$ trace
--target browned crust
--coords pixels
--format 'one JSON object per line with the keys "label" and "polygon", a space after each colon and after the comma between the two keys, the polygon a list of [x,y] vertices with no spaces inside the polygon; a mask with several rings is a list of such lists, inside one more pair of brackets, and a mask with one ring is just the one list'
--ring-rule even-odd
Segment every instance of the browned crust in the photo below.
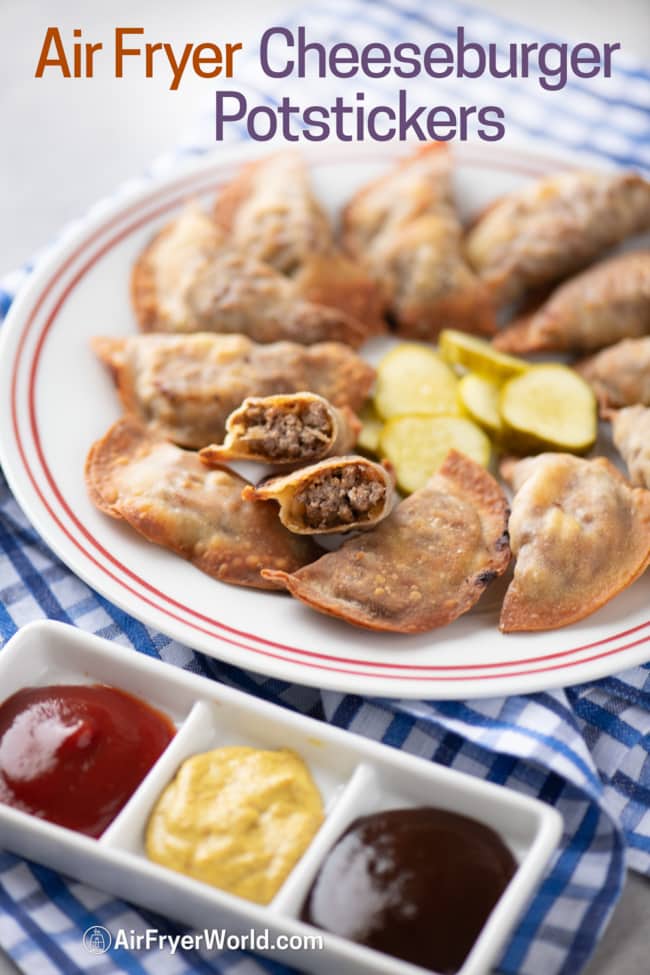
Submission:
{"label": "browned crust", "polygon": [[[640,337],[643,333],[638,327],[648,303],[640,305],[650,279],[650,251],[627,251],[591,265],[581,272],[571,276],[555,287],[549,286],[545,295],[538,288],[535,295],[536,303],[531,300],[529,314],[522,314],[495,337],[494,346],[501,351],[514,354],[571,350],[587,352],[597,350],[624,339]],[[577,340],[573,332],[576,310],[589,311],[593,308],[597,315],[600,304],[605,308],[608,301],[612,302],[612,318],[616,313],[617,302],[630,301],[633,287],[639,300],[638,321],[630,319],[630,331],[620,330],[617,335],[594,335],[590,341],[584,336]]]}
{"label": "browned crust", "polygon": [[126,360],[125,353],[128,339],[105,337],[94,337],[91,341],[91,346],[104,365],[106,365],[116,386],[119,397],[126,413],[137,415],[139,411],[139,405],[131,372]]}
{"label": "browned crust", "polygon": [[471,495],[475,506],[484,513],[489,526],[489,535],[496,538],[495,566],[502,572],[507,568],[510,560],[509,546],[504,546],[501,542],[509,514],[509,504],[502,490],[493,476],[482,466],[458,450],[451,449],[437,475],[444,477],[465,494]]}
{"label": "browned crust", "polygon": [[607,458],[599,457],[590,462],[605,468],[613,478],[627,487],[631,494],[636,516],[635,530],[630,537],[629,553],[635,544],[639,544],[639,558],[628,566],[619,566],[618,578],[607,586],[593,593],[589,602],[585,602],[583,593],[576,593],[572,604],[561,612],[556,603],[547,606],[540,600],[532,604],[519,587],[516,573],[506,592],[500,615],[499,628],[503,633],[544,631],[562,628],[590,616],[638,579],[650,565],[650,491],[640,488],[632,488],[619,470]]}
{"label": "browned crust", "polygon": [[396,164],[392,166],[383,174],[365,184],[353,195],[342,210],[341,223],[342,230],[341,239],[344,249],[351,255],[357,258],[361,257],[353,240],[354,235],[351,230],[351,215],[357,205],[365,197],[384,185],[392,183],[397,173],[412,166],[415,160],[428,155],[448,155],[450,151],[447,143],[437,142],[432,142],[419,147],[416,151],[405,156]]}
{"label": "browned crust", "polygon": [[[372,335],[380,334],[386,331],[383,297],[379,288],[363,270],[333,246],[329,253],[313,253],[302,265],[294,279],[298,296],[311,304],[342,311],[348,319],[356,320],[349,323],[350,334],[348,344],[356,346]],[[215,202],[214,211],[215,222],[227,234],[231,234],[239,210],[254,190],[258,175],[269,162],[269,157],[246,164],[237,176],[221,189]]]}
{"label": "browned crust", "polygon": [[[381,305],[374,296],[372,283],[362,274],[350,275],[349,281],[344,273],[327,279],[326,260],[314,258],[313,263],[306,266],[304,280],[295,283],[295,295],[291,308],[291,327],[286,335],[275,335],[273,341],[285,339],[300,341],[304,335],[303,344],[311,344],[315,341],[339,341],[356,349],[372,335],[385,330],[385,323],[381,317]],[[156,277],[151,256],[162,236],[168,234],[171,228],[164,228],[149,244],[135,262],[131,279],[131,298],[141,332],[174,331],[160,314],[156,289]],[[281,277],[280,273],[264,265],[260,265],[268,275]],[[243,330],[244,334],[254,333],[251,328]],[[198,326],[191,331],[200,331],[206,329]]]}
{"label": "browned crust", "polygon": [[109,369],[113,378],[117,380],[118,373],[124,364],[124,352],[127,340],[123,338],[103,336],[96,336],[91,339],[90,344],[93,351],[104,365]]}
{"label": "browned crust", "polygon": [[250,459],[257,462],[259,455],[247,455],[243,451],[240,453],[235,450],[222,444],[213,443],[199,449],[198,454],[200,461],[208,467],[218,466],[230,460]]}
{"label": "browned crust", "polygon": [[[582,230],[582,245],[576,246],[575,238],[579,228],[577,223],[564,229],[565,246],[557,249],[564,259],[564,263],[542,255],[541,264],[531,271],[530,260],[536,253],[535,242],[530,240],[530,231],[523,236],[527,246],[522,249],[521,234],[515,234],[511,243],[511,253],[502,255],[497,264],[482,264],[476,269],[494,290],[499,305],[525,297],[527,292],[556,286],[587,269],[589,274],[591,264],[610,249],[628,238],[645,232],[649,227],[650,182],[635,171],[619,172],[612,171],[606,174],[610,180],[602,195],[608,198],[598,200],[596,206],[601,208],[601,221],[598,233]],[[519,191],[504,195],[491,202],[475,219],[468,231],[468,235],[475,231],[491,213],[512,200],[519,201]],[[545,176],[530,185],[539,187],[554,182],[559,175],[574,176],[578,181],[590,172],[572,168],[553,175]],[[536,212],[535,207],[524,209],[524,227]],[[645,189],[645,200],[633,198],[632,193]],[[537,201],[537,212],[543,212],[544,203],[541,199]],[[470,257],[470,265],[477,267]]]}
{"label": "browned crust", "polygon": [[[253,375],[261,376],[265,352],[275,345],[287,361],[287,372],[290,376],[295,368],[300,369],[300,390],[313,392],[326,398],[337,408],[347,407],[357,412],[365,401],[375,378],[374,368],[344,344],[332,342],[304,346],[288,342],[257,344],[244,337],[246,350],[240,357],[241,366],[250,361]],[[138,375],[137,355],[127,355],[128,343],[150,343],[159,340],[166,343],[170,336],[154,336],[134,336],[129,339],[95,338],[92,343],[97,354],[110,370],[125,411],[149,419],[148,403],[139,399],[136,383]],[[175,427],[177,417],[173,413],[159,425],[165,429],[169,438],[185,446],[199,447],[223,435],[223,430],[212,430],[207,436],[198,412],[193,424],[188,420]],[[250,387],[243,391],[231,406],[232,410],[248,395],[269,395],[269,391],[258,387],[251,381]],[[190,388],[187,393],[188,401],[199,398]],[[180,341],[192,342],[192,336],[183,336]],[[277,372],[277,361],[269,367]],[[219,336],[209,333],[218,342]],[[297,359],[297,367],[291,363]],[[217,406],[224,400],[218,399]],[[220,425],[215,418],[216,427]]]}
{"label": "browned crust", "polygon": [[116,506],[117,494],[110,496],[110,473],[114,466],[133,453],[137,446],[149,439],[146,429],[137,417],[127,414],[122,417],[111,426],[102,438],[92,444],[86,459],[84,472],[87,489],[91,500],[98,509],[114,518],[122,520],[122,515]]}
{"label": "browned crust", "polygon": [[[161,440],[150,432],[136,417],[125,415],[112,425],[104,436],[91,446],[86,460],[85,479],[91,501],[103,512],[117,519],[122,519],[150,542],[157,544],[185,558],[207,574],[228,583],[260,589],[277,589],[282,587],[272,579],[263,578],[260,573],[264,565],[290,565],[296,569],[317,557],[321,550],[310,538],[295,538],[280,525],[270,504],[261,511],[258,504],[251,507],[254,518],[244,518],[243,525],[251,534],[251,543],[247,546],[241,530],[232,544],[215,545],[210,537],[207,544],[199,547],[193,539],[185,543],[172,522],[161,514],[149,513],[149,508],[135,509],[121,498],[113,482],[113,471],[142,452],[146,453]],[[222,466],[229,477],[245,487],[247,481]],[[254,543],[256,539],[260,543],[257,550]]]}
{"label": "browned crust", "polygon": [[239,209],[251,194],[259,170],[264,168],[271,157],[250,162],[243,166],[236,177],[223,186],[219,191],[216,198],[213,211],[213,217],[216,224],[224,230],[227,234],[231,233]]}
{"label": "browned crust", "polygon": [[340,409],[345,424],[347,425],[352,442],[345,448],[348,452],[356,443],[361,432],[363,424],[358,416],[350,406],[344,404]]}
{"label": "browned crust", "polygon": [[160,240],[169,235],[173,228],[171,223],[157,232],[137,258],[132,270],[130,291],[132,304],[140,330],[144,332],[150,332],[164,326],[160,321],[154,265],[152,259],[152,255]]}
{"label": "browned crust", "polygon": [[292,595],[318,611],[334,616],[350,624],[375,631],[410,633],[424,632],[448,624],[471,608],[478,600],[491,581],[506,571],[511,558],[507,528],[509,508],[505,495],[493,477],[482,467],[461,453],[451,450],[436,477],[444,479],[464,498],[469,497],[476,508],[480,510],[484,527],[484,536],[491,540],[491,555],[479,572],[466,580],[453,605],[447,604],[433,608],[429,606],[429,615],[400,622],[377,617],[358,603],[355,609],[325,593],[312,590],[301,578],[301,570],[293,574],[282,572],[263,570],[264,577],[285,586]]}
{"label": "browned crust", "polygon": [[376,371],[367,361],[345,349],[350,353],[338,364],[336,388],[332,389],[327,397],[333,405],[340,409],[347,405],[352,411],[358,412],[365,402],[375,379]]}
{"label": "browned crust", "polygon": [[[464,286],[460,286],[447,295],[416,301],[400,302],[399,298],[391,295],[388,286],[384,284],[382,302],[395,321],[398,334],[423,340],[434,340],[444,327],[458,328],[492,337],[496,329],[493,293],[486,283],[476,277]],[[362,263],[366,257],[360,250],[354,227],[355,210],[364,198],[385,186],[387,195],[391,193],[391,185],[402,170],[409,170],[421,157],[432,156],[450,164],[450,150],[446,143],[430,143],[407,156],[381,176],[362,187],[344,207],[342,219],[342,244],[347,253]],[[415,212],[406,226],[397,233],[394,251],[399,252],[401,244],[407,248],[419,242],[426,243],[427,214]],[[459,245],[458,261],[466,266],[470,277],[470,267]],[[423,197],[421,210],[428,206],[428,201]]]}
{"label": "browned crust", "polygon": [[[465,225],[465,231],[464,236],[467,237],[476,226],[480,222],[493,210],[500,205],[506,199],[508,194],[502,194],[497,197],[476,211]],[[468,263],[472,266],[471,262]]]}
{"label": "browned crust", "polygon": [[388,329],[384,315],[386,303],[382,291],[363,269],[343,254],[334,251],[329,254],[314,254],[301,268],[295,279],[297,293],[310,302],[340,310],[361,324],[364,339],[383,333]]}
{"label": "browned crust", "polygon": [[444,298],[437,299],[432,303],[418,306],[413,304],[398,313],[397,331],[399,335],[434,341],[443,328],[455,328],[490,337],[494,335],[496,330],[494,310],[490,290],[482,283],[478,281],[472,286]]}
{"label": "browned crust", "polygon": [[499,332],[492,340],[493,347],[501,352],[516,355],[531,353],[544,350],[546,346],[534,324],[534,315],[529,315],[520,318]]}
{"label": "browned crust", "polygon": [[515,466],[521,461],[521,457],[513,455],[505,455],[500,459],[498,466],[499,475],[506,484],[512,487]]}
{"label": "browned crust", "polygon": [[312,345],[318,342],[331,341],[338,342],[354,349],[359,348],[369,336],[369,332],[362,322],[332,303],[318,304],[311,300],[307,301],[295,298],[291,310],[292,328],[289,335],[274,336],[274,341],[292,341],[307,345]]}
{"label": "browned crust", "polygon": [[[590,386],[597,401],[600,417],[606,420],[610,411],[615,408],[621,408],[632,404],[620,401],[619,397],[612,397],[606,384],[598,374],[597,369],[599,358],[602,354],[620,343],[614,343],[614,345],[598,351],[573,363],[572,367]],[[629,341],[624,339],[620,341]]]}

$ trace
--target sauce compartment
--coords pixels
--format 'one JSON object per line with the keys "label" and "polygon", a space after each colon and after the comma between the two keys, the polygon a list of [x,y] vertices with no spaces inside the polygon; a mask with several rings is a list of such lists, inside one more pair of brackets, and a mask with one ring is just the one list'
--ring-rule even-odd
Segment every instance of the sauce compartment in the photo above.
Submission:
{"label": "sauce compartment", "polygon": [[[403,975],[425,970],[304,923],[299,916],[308,892],[329,851],[354,819],[368,814],[412,806],[433,806],[478,819],[498,833],[519,864],[515,873],[462,966],[459,975],[479,975],[488,971],[545,869],[561,833],[561,820],[555,809],[507,789],[437,765],[292,712],[62,624],[43,621],[25,626],[0,653],[0,697],[3,701],[21,688],[54,684],[105,683],[123,690],[168,715],[177,727],[176,734],[123,808],[97,841],[0,803],[0,833],[4,847],[195,928],[225,928],[231,935],[268,930],[271,946],[278,934],[322,934],[324,950],[273,951],[262,951],[309,972],[381,973]],[[289,748],[302,758],[322,796],[324,822],[267,906],[249,901],[150,861],[143,843],[150,812],[186,757],[231,745],[267,750]]]}
{"label": "sauce compartment", "polygon": [[[485,924],[459,972],[463,974],[485,972],[481,959],[485,945],[496,943],[504,926],[514,926],[522,904],[540,877],[535,862],[547,855],[544,851],[558,842],[558,822],[548,819],[535,808],[540,804],[503,788],[478,792],[467,788],[466,775],[439,766],[425,765],[419,760],[404,755],[410,767],[402,768],[392,761],[392,756],[375,755],[372,762],[364,762],[358,766],[342,802],[297,866],[277,899],[277,908],[299,919],[312,885],[331,850],[353,821],[370,814],[426,806],[460,814],[489,827],[498,835],[514,858],[517,868]],[[369,970],[379,971],[378,960],[389,957],[393,966],[405,966],[404,971],[428,971],[355,943],[355,948],[368,957]],[[329,943],[344,951],[349,941],[331,933],[327,933]]]}
{"label": "sauce compartment", "polygon": [[[122,689],[168,715],[178,729],[190,711],[197,696],[190,691],[170,680],[153,680],[147,657],[94,637],[92,652],[88,648],[89,636],[72,626],[41,621],[24,626],[2,650],[0,657],[0,697],[2,702],[23,687],[83,683],[102,683]],[[17,652],[14,641],[26,644]],[[113,647],[122,650],[121,654],[113,654]]]}
{"label": "sauce compartment", "polygon": [[[274,708],[279,714],[256,714],[255,719],[237,703],[204,699],[196,702],[183,726],[119,815],[104,833],[99,842],[103,846],[126,851],[151,863],[145,849],[145,832],[149,818],[162,793],[174,778],[180,766],[187,758],[227,746],[246,746],[264,750],[289,748],[303,760],[319,792],[323,803],[324,821],[307,848],[308,852],[317,839],[346,789],[346,784],[353,772],[356,759],[353,753],[341,754],[326,741],[311,732],[306,734],[302,727],[302,718],[296,724],[291,713]],[[303,853],[271,903],[272,908],[307,854]],[[215,693],[219,693],[220,685],[214,684]],[[208,885],[202,885],[208,890],[219,890]],[[163,866],[176,877],[180,874]]]}

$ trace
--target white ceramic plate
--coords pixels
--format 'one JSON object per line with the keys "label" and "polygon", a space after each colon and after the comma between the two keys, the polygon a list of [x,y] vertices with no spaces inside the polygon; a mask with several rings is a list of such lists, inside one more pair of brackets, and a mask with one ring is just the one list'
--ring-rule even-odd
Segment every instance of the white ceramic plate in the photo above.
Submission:
{"label": "white ceramic plate", "polygon": [[[421,698],[462,698],[522,693],[594,679],[650,659],[650,574],[580,624],[549,633],[501,635],[497,628],[500,591],[496,583],[473,611],[443,629],[408,637],[365,632],[317,613],[283,595],[227,586],[211,579],[181,559],[144,541],[126,526],[95,511],[87,496],[82,473],[87,449],[120,414],[111,379],[89,350],[92,335],[126,335],[136,331],[129,300],[129,277],[133,260],[152,234],[191,195],[208,198],[251,152],[239,147],[235,155],[222,152],[191,167],[179,178],[158,182],[103,211],[76,234],[65,240],[35,273],[5,322],[0,357],[0,446],[2,463],[13,491],[38,531],[68,566],[101,593],[138,618],[209,655],[289,681],[369,695]],[[458,197],[468,214],[532,177],[556,170],[566,163],[494,147],[458,149]],[[397,149],[336,145],[308,154],[318,195],[335,211],[357,186],[391,163]]]}

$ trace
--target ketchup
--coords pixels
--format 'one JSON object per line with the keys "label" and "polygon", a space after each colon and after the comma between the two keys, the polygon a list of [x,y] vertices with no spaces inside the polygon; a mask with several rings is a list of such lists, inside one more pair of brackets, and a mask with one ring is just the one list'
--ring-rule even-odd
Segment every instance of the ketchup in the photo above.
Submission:
{"label": "ketchup", "polygon": [[98,837],[117,815],[175,734],[175,728],[170,719],[141,700],[113,687],[102,685],[58,685],[47,687],[24,688],[0,704],[0,801],[26,812],[93,837]]}

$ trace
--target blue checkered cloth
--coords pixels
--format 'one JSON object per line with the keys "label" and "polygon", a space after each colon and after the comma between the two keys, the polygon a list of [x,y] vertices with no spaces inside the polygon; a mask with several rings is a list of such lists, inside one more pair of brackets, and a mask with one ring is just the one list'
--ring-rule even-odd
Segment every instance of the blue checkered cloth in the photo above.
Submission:
{"label": "blue checkered cloth", "polygon": [[[204,657],[141,624],[104,599],[68,571],[31,528],[4,483],[0,480],[0,636],[5,642],[21,624],[42,616],[61,620],[224,683],[440,763],[532,795],[558,807],[565,821],[562,844],[545,880],[523,916],[500,961],[499,971],[516,975],[577,975],[591,954],[621,892],[627,867],[650,874],[650,664],[610,678],[554,692],[467,702],[376,701],[306,688],[268,679]],[[81,945],[82,931],[95,924],[141,932],[152,927],[173,935],[179,926],[8,853],[0,853],[0,943],[23,971],[39,975],[93,971],[103,975],[119,973],[285,973],[289,968],[242,952],[226,952],[209,957],[198,951],[179,951],[176,955],[119,949],[100,957],[88,955]],[[544,149],[575,150],[596,160],[643,168],[650,166],[650,69],[622,56],[611,80],[571,81],[561,93],[543,92],[534,80],[406,82],[415,104],[499,104],[505,108],[509,135]],[[470,37],[502,44],[515,40],[552,40],[458,2],[419,4],[414,0],[331,0],[310,5],[286,24],[306,24],[311,35],[325,43],[411,40],[423,44],[449,39],[461,23]],[[255,105],[262,99],[271,104],[288,91],[287,81],[271,82],[261,74],[254,50],[236,82]],[[212,147],[213,118],[205,117],[175,152],[160,160],[151,172],[169,171],[183,156]],[[323,104],[347,84],[326,80],[300,82],[301,102]],[[0,286],[0,313],[4,315],[31,268],[22,268]],[[367,103],[391,101],[395,93],[384,82],[363,82]],[[230,128],[232,140],[246,138],[243,129]]]}

